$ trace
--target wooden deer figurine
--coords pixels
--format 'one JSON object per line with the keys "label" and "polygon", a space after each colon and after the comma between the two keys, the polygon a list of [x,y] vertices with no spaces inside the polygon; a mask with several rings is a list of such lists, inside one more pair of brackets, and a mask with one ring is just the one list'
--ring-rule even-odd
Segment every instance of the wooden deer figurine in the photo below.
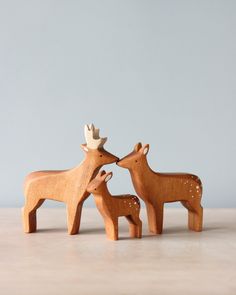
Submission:
{"label": "wooden deer figurine", "polygon": [[202,185],[200,179],[195,175],[184,173],[161,173],[155,172],[149,167],[146,156],[149,150],[149,145],[147,144],[142,146],[140,142],[135,146],[133,151],[125,157],[118,161],[117,163],[120,167],[127,168],[130,172],[133,184],[137,194],[145,203],[147,211],[149,227],[150,231],[156,234],[161,234],[163,226],[163,211],[164,203],[180,201],[188,211],[188,226],[190,230],[197,231],[202,231],[203,209],[201,205],[202,189]]}
{"label": "wooden deer figurine", "polygon": [[79,232],[81,213],[84,200],[89,196],[89,194],[86,189],[91,179],[95,177],[99,170],[103,165],[116,162],[119,159],[105,150],[103,146],[107,139],[107,138],[99,138],[99,129],[96,129],[92,123],[90,126],[86,125],[84,130],[85,132],[86,144],[80,145],[85,153],[85,158],[81,164],[72,169],[59,171],[39,171],[30,173],[26,178],[24,186],[25,200],[25,205],[22,209],[23,217],[24,231],[27,233],[35,232],[37,227],[36,224],[36,211],[46,199],[56,200],[67,204],[67,211],[68,233],[72,235]]}
{"label": "wooden deer figurine", "polygon": [[107,173],[104,171],[100,171],[97,175],[89,184],[87,188],[88,192],[93,194],[95,199],[96,205],[98,209],[103,217],[105,224],[106,233],[108,238],[112,240],[118,240],[118,217],[122,216],[126,217],[129,223],[130,237],[135,238],[141,238],[142,232],[142,223],[139,217],[140,209],[140,204],[139,200],[136,196],[130,195],[126,195],[112,196],[109,191],[107,187],[107,182],[112,176],[112,172]]}

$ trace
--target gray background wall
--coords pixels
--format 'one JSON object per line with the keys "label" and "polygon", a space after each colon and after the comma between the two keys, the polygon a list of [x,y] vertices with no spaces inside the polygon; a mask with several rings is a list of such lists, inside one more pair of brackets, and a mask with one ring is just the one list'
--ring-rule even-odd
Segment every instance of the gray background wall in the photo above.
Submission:
{"label": "gray background wall", "polygon": [[[1,136],[0,153],[0,178],[1,182],[0,203],[1,207],[22,206],[24,199],[22,192],[22,181],[27,173],[34,170],[49,169],[63,169],[75,166],[84,158],[79,144],[84,142],[83,133],[83,124],[93,122],[101,128],[101,135],[108,136],[107,149],[120,156],[127,154],[136,142],[150,143],[149,159],[152,169],[162,171],[189,171],[197,174],[202,178],[204,185],[203,206],[208,207],[236,207],[235,187],[236,179],[235,135],[236,83],[235,67],[236,63],[236,1],[169,1],[110,1],[0,1],[0,132]],[[114,176],[109,185],[114,194],[133,192],[128,172],[113,165],[105,169],[114,171]],[[90,196],[86,206],[94,206],[93,198]],[[46,204],[53,207],[56,203],[51,201]]]}

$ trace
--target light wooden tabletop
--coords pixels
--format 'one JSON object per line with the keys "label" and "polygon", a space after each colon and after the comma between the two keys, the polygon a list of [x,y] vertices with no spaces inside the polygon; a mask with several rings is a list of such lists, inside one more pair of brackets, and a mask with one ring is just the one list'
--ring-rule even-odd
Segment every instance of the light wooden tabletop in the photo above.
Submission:
{"label": "light wooden tabletop", "polygon": [[0,229],[0,293],[4,295],[17,294],[83,295],[90,294],[154,294],[167,295],[165,294],[228,295],[236,295],[236,209],[204,209],[204,231],[200,233],[187,231],[187,211],[183,209],[165,209],[164,231],[161,236],[153,236],[148,233],[145,212],[142,210],[143,230],[144,237],[140,240],[129,239],[128,226],[125,219],[120,218],[120,240],[115,242],[106,239],[102,219],[96,209],[84,209],[82,215],[81,234],[73,236],[67,235],[66,218],[66,211],[62,209],[38,209],[38,218],[39,232],[31,234],[24,234],[22,230],[21,215],[20,209],[0,209],[1,224]]}

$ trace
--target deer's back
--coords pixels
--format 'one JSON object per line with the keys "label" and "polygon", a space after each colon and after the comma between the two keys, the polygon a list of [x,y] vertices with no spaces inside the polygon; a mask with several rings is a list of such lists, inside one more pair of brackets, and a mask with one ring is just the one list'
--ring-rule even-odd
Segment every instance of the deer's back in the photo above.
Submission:
{"label": "deer's back", "polygon": [[47,185],[47,186],[55,182],[58,182],[59,179],[57,178],[63,179],[64,177],[64,173],[69,170],[52,170],[46,171],[36,171],[29,174],[26,178],[24,183],[24,187],[25,195],[27,195],[29,190],[30,189],[34,189],[34,186],[36,190],[41,188],[43,185],[46,190],[46,183]]}

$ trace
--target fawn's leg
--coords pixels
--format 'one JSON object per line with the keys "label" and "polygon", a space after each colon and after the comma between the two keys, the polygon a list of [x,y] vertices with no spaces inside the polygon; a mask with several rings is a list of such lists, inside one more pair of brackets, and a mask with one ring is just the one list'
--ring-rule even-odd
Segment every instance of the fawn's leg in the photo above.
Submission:
{"label": "fawn's leg", "polygon": [[82,202],[78,204],[76,203],[68,203],[67,206],[67,214],[68,232],[71,236],[72,235],[78,234],[80,226],[81,217],[83,202]]}
{"label": "fawn's leg", "polygon": [[197,232],[202,231],[203,215],[203,209],[201,205],[202,204],[196,204],[198,205],[194,206],[194,210],[193,211],[189,210],[188,211],[189,229]]}
{"label": "fawn's leg", "polygon": [[163,215],[164,207],[164,203],[160,203],[162,202],[155,204],[156,218],[156,226],[157,232],[155,233],[160,234],[161,234],[163,229],[163,221],[164,217]]}
{"label": "fawn's leg", "polygon": [[28,200],[28,198],[25,205],[22,209],[23,226],[25,234],[26,233],[31,233],[36,231],[37,229],[37,219],[36,212],[39,207],[43,204],[44,200],[45,199],[39,199],[41,200],[36,199],[32,199]]}
{"label": "fawn's leg", "polygon": [[153,204],[149,203],[145,203],[147,212],[148,219],[149,231],[155,234],[159,233],[158,232],[156,220],[157,219],[156,216],[156,210]]}
{"label": "fawn's leg", "polygon": [[135,216],[134,219],[136,228],[135,235],[136,238],[141,238],[142,236],[142,222],[139,217],[140,216]]}
{"label": "fawn's leg", "polygon": [[129,223],[129,233],[131,238],[135,238],[136,236],[136,222],[135,224],[134,219],[132,215],[127,215],[129,216],[125,216]]}
{"label": "fawn's leg", "polygon": [[184,201],[186,202],[181,202],[188,210],[188,226],[189,230],[200,232],[198,231],[202,231],[203,215],[203,209],[200,203],[195,201]]}
{"label": "fawn's leg", "polygon": [[130,237],[133,238],[141,238],[142,236],[142,221],[138,218],[140,217],[136,216],[128,215],[130,216],[126,216],[126,217],[129,222],[129,227]]}
{"label": "fawn's leg", "polygon": [[109,218],[105,218],[104,220],[105,224],[105,228],[106,232],[108,238],[112,240],[118,240],[118,217],[113,219]]}
{"label": "fawn's leg", "polygon": [[136,229],[136,238],[141,238],[142,236],[142,221],[138,218]]}

